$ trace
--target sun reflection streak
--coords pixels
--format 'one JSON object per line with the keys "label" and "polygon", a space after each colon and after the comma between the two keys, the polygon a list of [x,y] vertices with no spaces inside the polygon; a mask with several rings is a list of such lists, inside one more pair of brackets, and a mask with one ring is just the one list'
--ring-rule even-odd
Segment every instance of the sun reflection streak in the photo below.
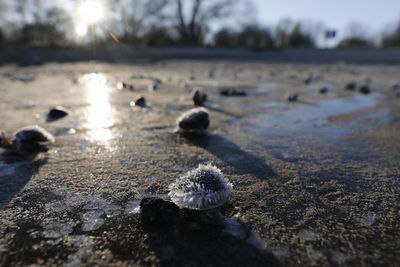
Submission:
{"label": "sun reflection streak", "polygon": [[114,121],[110,118],[111,114],[111,106],[109,102],[108,90],[106,77],[103,74],[91,73],[83,76],[82,78],[87,87],[87,99],[90,104],[87,117],[88,122],[87,126],[90,130],[90,138],[94,141],[106,141],[112,138],[112,133],[109,128],[114,125]]}

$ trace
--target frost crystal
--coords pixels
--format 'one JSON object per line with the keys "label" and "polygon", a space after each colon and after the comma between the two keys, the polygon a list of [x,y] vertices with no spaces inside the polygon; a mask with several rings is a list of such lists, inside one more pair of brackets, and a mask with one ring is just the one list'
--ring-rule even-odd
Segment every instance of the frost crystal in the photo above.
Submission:
{"label": "frost crystal", "polygon": [[217,167],[210,165],[202,165],[200,164],[198,168],[190,171],[177,179],[174,183],[169,186],[171,200],[180,207],[198,210],[204,210],[217,207],[225,203],[228,199],[233,186]]}

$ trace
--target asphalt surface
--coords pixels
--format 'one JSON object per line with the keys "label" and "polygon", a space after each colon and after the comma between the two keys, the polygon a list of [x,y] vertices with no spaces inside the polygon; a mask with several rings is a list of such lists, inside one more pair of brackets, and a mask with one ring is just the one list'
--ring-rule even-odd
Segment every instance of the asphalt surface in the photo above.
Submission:
{"label": "asphalt surface", "polygon": [[[56,141],[47,152],[23,157],[2,153],[0,157],[0,266],[52,265],[75,266],[298,266],[397,266],[400,262],[400,134],[400,87],[392,86],[400,81],[400,65],[296,64],[272,64],[237,62],[188,61],[164,61],[152,64],[102,64],[93,62],[69,64],[50,64],[28,67],[4,66],[0,68],[0,128],[7,136],[26,125],[40,125],[56,136]],[[168,187],[179,176],[203,163],[212,163],[220,168],[233,185],[230,202],[216,210],[223,216],[218,225],[196,221],[196,216],[184,216],[174,225],[149,226],[142,223],[139,214],[140,199],[149,196],[167,197]],[[208,96],[205,108],[209,111],[211,123],[207,136],[183,136],[176,132],[176,117],[193,107],[189,92],[196,86],[203,87]],[[60,105],[66,107],[70,115],[58,120],[48,121],[46,115],[51,108]],[[367,94],[343,89],[350,81],[369,86],[371,93]],[[223,87],[245,91],[246,96],[223,96],[218,93]],[[130,102],[145,96],[147,107],[130,106]],[[286,92],[300,94],[297,102],[287,102],[285,96]],[[323,87],[329,88],[325,95],[318,91]],[[310,83],[304,81],[311,76]]]}

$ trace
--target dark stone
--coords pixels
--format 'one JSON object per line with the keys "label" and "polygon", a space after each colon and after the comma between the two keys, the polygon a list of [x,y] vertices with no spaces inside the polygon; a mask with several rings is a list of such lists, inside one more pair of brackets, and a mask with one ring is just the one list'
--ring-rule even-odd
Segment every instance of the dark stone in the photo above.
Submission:
{"label": "dark stone", "polygon": [[220,90],[220,95],[227,96],[245,96],[248,94],[244,91],[235,89],[226,89],[228,88]]}
{"label": "dark stone", "polygon": [[199,89],[195,89],[194,93],[193,94],[192,99],[194,103],[194,105],[199,106],[203,106],[205,102],[207,99],[207,94],[203,92],[203,91]]}
{"label": "dark stone", "polygon": [[200,110],[197,111],[193,113],[192,113],[187,116],[183,117],[179,122],[178,126],[182,129],[188,131],[202,129],[206,129],[208,128],[210,123],[209,118],[209,116],[207,112]]}
{"label": "dark stone", "polygon": [[326,94],[328,92],[328,88],[327,87],[323,87],[319,89],[319,93],[324,94]]}
{"label": "dark stone", "polygon": [[306,84],[311,84],[313,80],[313,76],[311,75],[305,79],[304,82]]}
{"label": "dark stone", "polygon": [[148,224],[157,224],[166,225],[175,223],[177,221],[179,213],[179,207],[171,201],[166,201],[160,198],[148,197],[142,199],[140,205],[140,217],[143,223]]}
{"label": "dark stone", "polygon": [[350,82],[346,85],[345,89],[347,90],[354,91],[356,88],[357,84],[354,82]]}
{"label": "dark stone", "polygon": [[35,129],[25,129],[18,132],[15,137],[16,137],[16,141],[28,142],[29,143],[44,142],[48,142],[49,140],[42,132]]}
{"label": "dark stone", "polygon": [[59,119],[60,119],[67,116],[68,114],[68,113],[67,109],[61,106],[57,106],[57,107],[52,108],[49,112],[47,116],[47,120],[49,121],[53,121]]}
{"label": "dark stone", "polygon": [[223,89],[221,90],[220,91],[220,95],[229,96],[230,94],[230,90],[228,89]]}
{"label": "dark stone", "polygon": [[25,142],[17,140],[16,140],[14,144],[15,146],[16,151],[17,151],[20,153],[33,153],[46,152],[48,151],[48,147],[46,145],[36,142]]}
{"label": "dark stone", "polygon": [[286,98],[288,102],[294,102],[298,101],[298,94],[288,94]]}
{"label": "dark stone", "polygon": [[142,107],[146,107],[146,101],[144,97],[142,97],[138,98],[138,99],[134,101],[134,105],[137,106]]}
{"label": "dark stone", "polygon": [[47,146],[49,142],[55,141],[48,138],[52,138],[45,133],[41,130],[35,129],[24,129],[16,133],[14,142],[13,143],[13,147],[17,152],[22,153],[33,153],[44,152],[48,151]]}
{"label": "dark stone", "polygon": [[366,85],[364,85],[359,88],[359,92],[365,94],[369,94],[371,91],[370,87]]}

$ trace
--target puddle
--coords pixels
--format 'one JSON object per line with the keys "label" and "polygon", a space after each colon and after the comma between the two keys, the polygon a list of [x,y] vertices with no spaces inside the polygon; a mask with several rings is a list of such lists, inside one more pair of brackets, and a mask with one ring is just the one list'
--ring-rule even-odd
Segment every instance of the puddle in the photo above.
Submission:
{"label": "puddle", "polygon": [[[245,129],[252,135],[261,136],[266,136],[272,133],[284,133],[289,134],[295,131],[296,135],[300,133],[304,134],[323,135],[327,137],[334,135],[334,137],[349,133],[349,128],[343,127],[336,125],[327,125],[329,118],[336,116],[347,114],[376,106],[380,100],[380,94],[374,94],[366,95],[356,94],[351,97],[332,100],[319,103],[288,103],[273,101],[264,102],[260,105],[268,110],[257,111],[256,116],[251,118],[248,122],[244,122]],[[374,119],[384,120],[387,112],[375,112],[373,115]],[[248,116],[252,116],[251,112]]]}
{"label": "puddle", "polygon": [[[376,106],[379,100],[379,95],[372,94],[367,96],[363,95],[355,95],[351,98],[337,99],[320,103],[296,103],[297,107],[287,110],[283,112],[279,111],[278,112],[272,111],[272,114],[262,114],[257,116],[257,119],[262,123],[273,124],[280,123],[278,124],[284,123],[284,125],[295,125],[301,123],[303,127],[310,123],[317,124],[321,124],[325,123],[328,117],[341,115]],[[270,105],[283,106],[275,102]]]}

